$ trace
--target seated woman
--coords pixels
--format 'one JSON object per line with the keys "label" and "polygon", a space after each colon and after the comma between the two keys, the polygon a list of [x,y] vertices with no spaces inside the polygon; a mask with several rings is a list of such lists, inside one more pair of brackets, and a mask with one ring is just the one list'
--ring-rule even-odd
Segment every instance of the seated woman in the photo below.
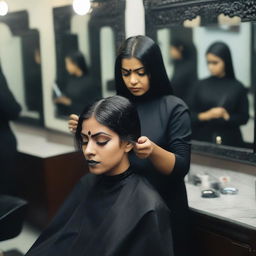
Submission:
{"label": "seated woman", "polygon": [[153,255],[173,255],[172,240],[170,221],[170,212],[158,194],[144,178],[136,174],[128,159],[128,152],[132,150],[134,144],[140,136],[140,125],[138,115],[136,110],[129,100],[120,96],[113,96],[96,102],[84,111],[80,116],[76,133],[76,141],[78,146],[82,150],[89,167],[89,173],[82,178],[64,204],[59,212],[50,225],[42,234],[26,255],[31,256],[82,255],[98,256]]}

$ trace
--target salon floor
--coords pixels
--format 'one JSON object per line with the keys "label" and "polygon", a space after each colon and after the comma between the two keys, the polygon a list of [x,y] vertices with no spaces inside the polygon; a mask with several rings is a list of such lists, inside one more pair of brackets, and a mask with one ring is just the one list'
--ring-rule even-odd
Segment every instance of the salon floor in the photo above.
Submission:
{"label": "salon floor", "polygon": [[0,256],[2,251],[4,252],[3,256],[21,256],[25,254],[40,234],[40,231],[34,228],[27,224],[25,224],[20,235],[15,238],[1,242],[0,243]]}

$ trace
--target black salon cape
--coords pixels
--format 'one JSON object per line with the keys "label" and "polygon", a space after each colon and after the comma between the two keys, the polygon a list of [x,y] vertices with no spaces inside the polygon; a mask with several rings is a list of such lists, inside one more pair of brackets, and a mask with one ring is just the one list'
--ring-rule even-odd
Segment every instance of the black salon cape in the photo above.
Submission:
{"label": "black salon cape", "polygon": [[[192,109],[193,133],[193,139],[198,140],[216,143],[216,137],[219,136],[222,138],[222,144],[227,145],[240,147],[244,146],[242,135],[240,130],[240,126],[246,124],[249,118],[249,112],[247,92],[244,86],[238,81],[232,78],[220,78],[212,76],[199,82],[196,89],[193,101],[194,101]],[[211,121],[200,121],[198,118],[198,114],[214,107],[224,107],[228,112],[231,118],[227,121],[222,118],[210,120]]]}
{"label": "black salon cape", "polygon": [[122,174],[115,176],[97,176],[89,174],[82,178],[50,225],[43,233],[28,252],[25,256],[125,256],[140,256],[144,255],[161,256],[173,255],[169,210],[163,202],[158,194],[143,178],[135,174],[131,169]]}

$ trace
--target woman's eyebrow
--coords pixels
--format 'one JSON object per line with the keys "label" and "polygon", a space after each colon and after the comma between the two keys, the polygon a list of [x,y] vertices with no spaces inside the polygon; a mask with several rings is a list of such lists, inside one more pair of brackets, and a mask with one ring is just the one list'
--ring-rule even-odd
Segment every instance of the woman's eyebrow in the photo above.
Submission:
{"label": "woman's eyebrow", "polygon": [[[97,132],[99,133],[91,134],[93,135],[89,136],[93,138],[98,136],[101,135],[105,135],[111,137],[113,137],[111,135],[104,132]],[[88,138],[88,135],[87,135],[83,133],[81,133],[82,136]]]}
{"label": "woman's eyebrow", "polygon": [[141,67],[133,70],[129,69],[129,70],[122,67],[121,69],[124,71],[129,72],[134,71],[138,71],[145,68],[144,67],[144,66]]}

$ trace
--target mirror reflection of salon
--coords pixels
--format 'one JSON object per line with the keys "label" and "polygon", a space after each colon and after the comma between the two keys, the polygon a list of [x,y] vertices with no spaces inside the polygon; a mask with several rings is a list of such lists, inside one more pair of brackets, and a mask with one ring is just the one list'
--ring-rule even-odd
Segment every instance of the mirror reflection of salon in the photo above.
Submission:
{"label": "mirror reflection of salon", "polygon": [[66,85],[62,91],[55,88],[55,95],[54,102],[58,108],[58,112],[62,115],[68,115],[73,113],[77,114],[81,112],[83,108],[87,103],[89,104],[93,101],[98,98],[98,92],[97,88],[93,86],[93,82],[89,74],[89,70],[84,56],[81,52],[77,51],[68,54],[65,58],[65,65],[68,76],[67,80]]}
{"label": "mirror reflection of salon", "polygon": [[188,42],[184,40],[177,38],[172,38],[170,46],[170,55],[172,63],[174,68],[173,73],[170,80],[174,90],[175,95],[184,100],[189,107],[191,104],[191,97],[195,83],[197,80],[197,52],[193,42]]}
{"label": "mirror reflection of salon", "polygon": [[232,55],[229,47],[226,43],[219,41],[212,43],[208,48],[205,55],[210,76],[199,81],[193,98],[192,116],[193,132],[193,139],[232,146],[241,147],[245,146],[240,128],[241,125],[245,125],[248,121],[249,117],[249,108],[248,103],[247,90],[241,82],[237,80],[233,65]]}
{"label": "mirror reflection of salon", "polygon": [[42,114],[43,110],[42,103],[42,94],[41,71],[41,65],[38,61],[39,57],[35,54],[39,55],[39,35],[37,30],[24,31],[20,36],[12,34],[10,29],[5,23],[0,23],[0,55],[2,66],[4,72],[10,88],[15,97],[22,107],[22,111],[20,117],[20,121],[25,122],[31,122],[38,124],[43,122]]}

